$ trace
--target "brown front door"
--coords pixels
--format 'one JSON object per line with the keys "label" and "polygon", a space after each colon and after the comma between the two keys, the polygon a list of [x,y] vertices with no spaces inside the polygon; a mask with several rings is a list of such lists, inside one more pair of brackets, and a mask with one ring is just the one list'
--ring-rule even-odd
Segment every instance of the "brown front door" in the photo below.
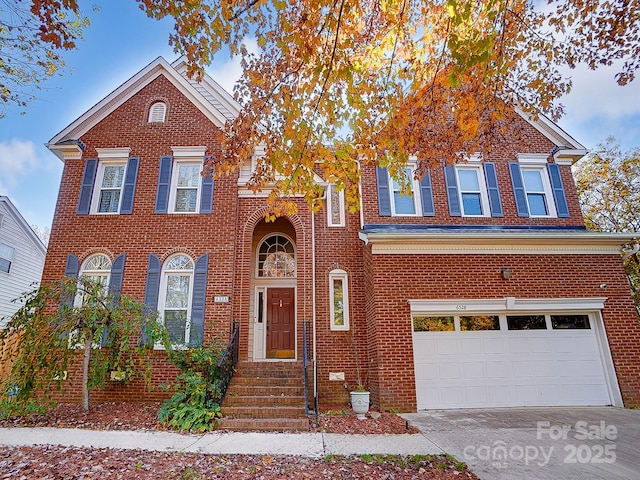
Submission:
{"label": "brown front door", "polygon": [[267,288],[267,323],[266,358],[295,358],[295,290],[292,288]]}

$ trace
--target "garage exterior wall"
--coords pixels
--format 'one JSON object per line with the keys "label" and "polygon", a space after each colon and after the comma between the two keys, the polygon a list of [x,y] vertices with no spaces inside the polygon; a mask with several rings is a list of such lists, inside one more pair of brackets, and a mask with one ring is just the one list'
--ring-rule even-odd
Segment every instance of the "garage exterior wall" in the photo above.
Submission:
{"label": "garage exterior wall", "polygon": [[[607,297],[602,315],[620,388],[625,405],[632,406],[640,402],[640,389],[638,383],[638,364],[640,360],[640,326],[634,306],[630,298],[625,276],[618,257],[609,255],[493,255],[472,254],[450,255],[405,255],[381,254],[372,256],[373,299],[377,334],[372,337],[375,344],[371,350],[373,363],[383,366],[376,371],[374,398],[385,409],[415,410],[415,383],[413,366],[411,310],[408,299],[503,299],[507,297],[526,298],[576,298]],[[499,272],[502,267],[510,267],[512,274],[510,280],[504,280]]]}

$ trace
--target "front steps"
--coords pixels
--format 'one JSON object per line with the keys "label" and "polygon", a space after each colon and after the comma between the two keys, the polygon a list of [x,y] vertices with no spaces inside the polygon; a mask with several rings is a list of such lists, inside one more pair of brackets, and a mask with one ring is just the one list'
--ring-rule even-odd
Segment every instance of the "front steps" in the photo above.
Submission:
{"label": "front steps", "polygon": [[303,368],[301,362],[240,362],[237,370],[233,377],[222,406],[222,420],[217,428],[238,431],[309,431],[309,422],[304,409],[304,389]]}

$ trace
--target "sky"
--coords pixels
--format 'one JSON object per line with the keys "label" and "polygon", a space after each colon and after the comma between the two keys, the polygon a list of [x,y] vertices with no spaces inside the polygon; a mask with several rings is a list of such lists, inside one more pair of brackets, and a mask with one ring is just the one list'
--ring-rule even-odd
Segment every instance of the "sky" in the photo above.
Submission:
{"label": "sky", "polygon": [[[94,0],[81,0],[91,23],[77,49],[63,54],[67,65],[64,76],[51,78],[37,94],[38,98],[29,104],[24,115],[10,109],[0,123],[0,195],[7,195],[30,225],[35,225],[42,230],[51,226],[63,164],[45,145],[54,136],[149,63],[160,55],[170,62],[178,57],[168,44],[168,36],[172,29],[171,21],[149,19],[134,0],[112,0],[100,3],[99,11],[90,10]],[[565,115],[559,122],[560,127],[589,149],[594,149],[609,136],[614,136],[625,151],[640,146],[640,78],[625,87],[618,86],[614,79],[614,69],[593,71],[580,67],[569,73],[573,80],[573,91],[561,100],[565,107]],[[230,92],[241,71],[238,63],[221,53],[207,73]]]}

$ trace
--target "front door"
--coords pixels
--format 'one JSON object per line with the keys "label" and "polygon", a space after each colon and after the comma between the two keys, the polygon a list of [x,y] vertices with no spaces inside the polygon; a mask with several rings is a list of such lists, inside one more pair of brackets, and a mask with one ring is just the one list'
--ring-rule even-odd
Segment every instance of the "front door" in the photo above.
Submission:
{"label": "front door", "polygon": [[295,288],[267,288],[267,323],[266,358],[295,358]]}

